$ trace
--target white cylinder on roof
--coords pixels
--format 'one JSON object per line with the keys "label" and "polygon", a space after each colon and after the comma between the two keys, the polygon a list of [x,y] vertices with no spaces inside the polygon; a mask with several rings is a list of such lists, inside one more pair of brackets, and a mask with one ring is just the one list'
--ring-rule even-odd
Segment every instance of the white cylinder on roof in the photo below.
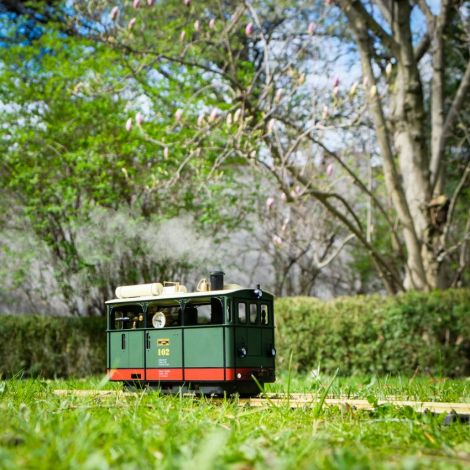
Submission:
{"label": "white cylinder on roof", "polygon": [[176,293],[186,293],[187,291],[187,287],[181,284],[176,283],[173,285],[167,285],[163,287],[163,294],[168,295],[170,295]]}
{"label": "white cylinder on roof", "polygon": [[163,285],[160,283],[151,283],[147,284],[132,285],[124,286],[118,286],[115,292],[117,298],[122,299],[127,298],[149,296],[158,296],[162,294],[163,290]]}

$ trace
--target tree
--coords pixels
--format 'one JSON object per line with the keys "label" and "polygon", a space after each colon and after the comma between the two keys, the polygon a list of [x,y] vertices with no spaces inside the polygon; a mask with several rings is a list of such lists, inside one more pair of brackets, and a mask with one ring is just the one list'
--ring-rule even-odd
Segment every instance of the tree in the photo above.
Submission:
{"label": "tree", "polygon": [[[225,124],[233,135],[225,142],[226,155],[241,155],[271,172],[290,201],[292,186],[299,185],[301,197],[314,199],[345,226],[369,256],[390,293],[406,289],[426,290],[450,285],[448,268],[455,254],[454,243],[449,242],[450,232],[459,247],[468,244],[468,226],[456,223],[456,210],[470,172],[468,162],[461,158],[457,163],[461,168],[461,181],[451,186],[445,168],[451,156],[449,142],[467,102],[470,79],[468,51],[461,56],[461,69],[447,69],[444,53],[449,27],[460,19],[458,43],[468,44],[465,6],[456,1],[444,1],[436,13],[423,1],[341,1],[335,2],[299,2],[295,7],[281,2],[263,2],[236,4],[215,1],[195,2],[134,3],[134,8],[124,7],[98,38],[134,55],[144,65],[153,58],[161,64],[178,64],[181,70],[201,70],[201,80],[193,89],[193,94],[212,96],[217,119],[203,129],[207,136]],[[330,85],[319,79],[311,65],[325,72],[334,70],[335,62],[325,47],[342,52],[344,60],[359,58],[362,71],[362,84],[348,82],[349,90],[344,90],[337,79]],[[354,185],[347,189],[331,183],[314,163],[313,153],[320,154]],[[371,230],[373,217],[388,227],[387,243],[375,240]],[[356,136],[363,138],[372,127],[373,133],[365,162],[358,162],[361,152]],[[109,2],[102,11],[97,5],[95,19],[112,10]],[[171,46],[160,38],[169,36],[175,38]],[[458,82],[453,92],[446,85],[449,81]],[[323,94],[327,99],[312,99],[312,93]],[[413,20],[414,12],[422,12],[422,19]]]}
{"label": "tree", "polygon": [[[443,0],[439,12],[434,13],[424,0],[416,2],[416,7],[407,0],[372,2],[369,11],[363,1],[341,1],[337,3],[348,19],[361,60],[363,73],[374,91],[378,89],[380,79],[375,70],[383,71],[385,65],[392,68],[386,85],[378,92],[371,93],[370,102],[372,116],[383,163],[385,182],[401,225],[407,256],[407,274],[404,287],[426,289],[446,286],[443,264],[447,254],[445,235],[451,222],[447,217],[450,200],[455,204],[455,197],[445,196],[446,164],[446,148],[450,137],[459,120],[459,115],[464,108],[470,87],[470,63],[468,56],[458,87],[453,95],[446,96],[445,83],[455,77],[449,77],[444,56],[445,40],[451,20],[459,14],[459,2]],[[419,65],[428,54],[431,61],[430,96],[431,106],[426,110],[425,69]],[[427,27],[420,39],[412,22],[412,13],[418,7],[426,18]],[[468,161],[463,172],[462,185],[469,175]],[[461,40],[468,42],[468,35]],[[465,233],[462,241],[469,236]]]}
{"label": "tree", "polygon": [[[0,174],[3,190],[2,204],[5,208],[1,221],[3,226],[18,233],[31,230],[49,249],[60,294],[72,313],[77,313],[110,297],[117,282],[129,283],[171,278],[192,267],[193,257],[184,258],[174,253],[174,260],[157,255],[164,250],[147,253],[151,235],[145,235],[144,227],[156,236],[161,221],[190,210],[200,225],[215,224],[225,202],[233,200],[233,195],[224,196],[232,181],[229,172],[225,174],[226,184],[221,187],[216,171],[216,154],[210,151],[204,160],[189,159],[179,141],[194,139],[194,132],[175,123],[173,116],[158,111],[162,101],[172,100],[174,94],[162,78],[153,88],[153,93],[163,98],[149,103],[136,101],[146,95],[139,83],[122,63],[126,60],[106,46],[82,37],[65,36],[51,23],[35,41],[4,48],[2,55],[0,102],[3,106]],[[84,242],[83,227],[89,227],[92,239],[98,221],[114,226],[112,234],[101,228],[103,238],[117,250],[114,258],[102,244],[100,253]],[[112,215],[119,212],[128,214],[127,225],[136,229],[133,237],[123,228],[116,232],[115,219],[124,220]],[[85,297],[85,309],[78,307],[77,298]],[[81,278],[81,290],[77,296],[74,287]],[[150,115],[153,120],[152,126],[147,125]],[[112,266],[114,271],[106,272]]]}

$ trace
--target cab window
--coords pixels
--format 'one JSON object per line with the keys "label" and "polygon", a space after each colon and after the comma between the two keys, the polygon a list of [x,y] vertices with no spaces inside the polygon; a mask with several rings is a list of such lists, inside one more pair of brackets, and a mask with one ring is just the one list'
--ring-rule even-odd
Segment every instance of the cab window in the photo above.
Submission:
{"label": "cab window", "polygon": [[268,325],[270,322],[270,318],[268,305],[266,304],[261,304],[260,309],[261,313],[260,316],[260,320],[262,325]]}
{"label": "cab window", "polygon": [[252,324],[256,324],[257,322],[258,311],[258,307],[257,304],[251,303],[250,306],[250,323]]}
{"label": "cab window", "polygon": [[246,304],[244,303],[238,303],[238,322],[241,323],[246,323],[247,319]]}
{"label": "cab window", "polygon": [[209,299],[195,299],[188,302],[185,307],[184,314],[184,324],[188,326],[201,325],[214,325],[223,324],[224,320],[224,306],[223,301],[219,298],[214,297]]}
{"label": "cab window", "polygon": [[129,304],[131,305],[123,305],[117,306],[112,308],[110,316],[110,328],[119,330],[126,329],[136,329],[144,327],[144,314],[143,309],[141,304],[135,305]]}
{"label": "cab window", "polygon": [[147,310],[147,327],[152,328],[164,328],[181,326],[182,320],[182,312],[179,303],[175,301],[171,302],[167,301],[165,302],[158,302],[150,303]]}

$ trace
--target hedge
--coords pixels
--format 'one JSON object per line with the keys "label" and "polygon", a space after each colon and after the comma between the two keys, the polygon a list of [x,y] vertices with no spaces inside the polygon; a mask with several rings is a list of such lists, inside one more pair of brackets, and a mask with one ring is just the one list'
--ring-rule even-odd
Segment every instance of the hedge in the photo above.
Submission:
{"label": "hedge", "polygon": [[[470,290],[459,289],[426,293],[408,293],[394,297],[366,296],[348,297],[327,301],[303,297],[276,300],[276,348],[278,352],[277,365],[279,369],[287,369],[291,350],[293,368],[303,373],[318,367],[325,373],[333,373],[338,367],[341,375],[366,374],[398,374],[411,375],[415,373],[448,376],[470,376]],[[106,361],[105,318],[86,318],[35,316],[20,316],[0,316],[0,375],[7,378],[16,375],[50,377],[78,377],[104,373]]]}
{"label": "hedge", "polygon": [[105,318],[99,317],[80,318],[24,315],[25,316],[0,316],[0,373],[2,377],[20,376],[29,377],[29,376],[50,378],[57,377],[82,377],[92,374],[104,373],[106,366],[106,323]]}
{"label": "hedge", "polygon": [[411,375],[415,373],[448,376],[470,376],[470,289],[455,289],[428,293],[411,292],[394,297],[362,296],[343,298],[327,301],[304,297],[279,299],[276,304],[278,367],[287,368],[289,355],[292,350],[292,366],[301,373],[319,367],[323,372],[332,373],[338,368],[341,375],[366,374],[398,374]]}

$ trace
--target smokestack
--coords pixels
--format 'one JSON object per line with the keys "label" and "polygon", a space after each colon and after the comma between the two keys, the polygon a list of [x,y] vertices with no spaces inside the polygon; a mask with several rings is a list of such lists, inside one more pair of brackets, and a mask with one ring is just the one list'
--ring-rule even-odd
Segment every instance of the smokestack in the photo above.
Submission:
{"label": "smokestack", "polygon": [[223,290],[224,286],[224,272],[220,271],[214,271],[210,273],[210,282],[211,290]]}

